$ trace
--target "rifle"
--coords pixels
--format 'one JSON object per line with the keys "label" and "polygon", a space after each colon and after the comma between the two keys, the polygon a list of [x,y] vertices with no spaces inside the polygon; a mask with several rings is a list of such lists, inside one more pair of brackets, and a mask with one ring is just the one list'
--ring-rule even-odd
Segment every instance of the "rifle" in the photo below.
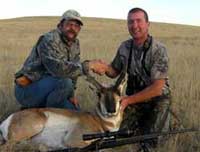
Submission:
{"label": "rifle", "polygon": [[103,149],[116,147],[128,144],[132,144],[142,142],[149,140],[155,139],[161,136],[164,136],[177,134],[191,132],[197,132],[200,130],[198,129],[192,128],[190,129],[175,130],[164,132],[156,132],[148,134],[132,136],[134,133],[134,131],[130,130],[121,130],[114,132],[110,132],[91,134],[87,134],[83,135],[83,140],[92,140],[96,139],[91,144],[82,148],[73,148],[65,149],[53,151],[50,152],[88,152],[97,151]]}

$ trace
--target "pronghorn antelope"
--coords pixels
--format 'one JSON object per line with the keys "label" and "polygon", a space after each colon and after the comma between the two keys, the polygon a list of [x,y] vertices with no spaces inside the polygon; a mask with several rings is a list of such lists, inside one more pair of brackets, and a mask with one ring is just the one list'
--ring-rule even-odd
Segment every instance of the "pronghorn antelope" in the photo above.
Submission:
{"label": "pronghorn antelope", "polygon": [[90,76],[88,76],[88,80],[97,87],[97,91],[99,94],[99,101],[96,107],[96,113],[94,114],[86,112],[77,112],[64,109],[48,108],[28,109],[11,114],[6,120],[4,120],[0,126],[0,133],[1,139],[5,141],[4,143],[12,141],[17,142],[24,140],[30,141],[35,144],[41,144],[45,145],[50,149],[59,149],[71,147],[82,147],[87,145],[92,141],[88,142],[82,141],[82,134],[90,133],[94,133],[108,131],[114,131],[119,129],[122,118],[122,113],[120,109],[120,97],[122,90],[123,84],[125,80],[125,74],[122,72],[115,84],[115,85],[108,87],[102,85]]}

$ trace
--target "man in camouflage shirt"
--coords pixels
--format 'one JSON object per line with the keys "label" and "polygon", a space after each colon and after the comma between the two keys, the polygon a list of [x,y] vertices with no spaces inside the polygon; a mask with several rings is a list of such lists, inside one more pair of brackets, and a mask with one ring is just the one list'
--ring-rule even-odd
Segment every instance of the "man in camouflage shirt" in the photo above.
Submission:
{"label": "man in camouflage shirt", "polygon": [[77,77],[82,75],[86,73],[91,69],[96,66],[102,67],[94,61],[89,63],[87,62],[80,63],[80,51],[79,40],[76,38],[83,24],[80,15],[77,11],[73,10],[68,10],[63,14],[57,27],[57,28],[41,36],[32,50],[30,54],[26,60],[21,70],[18,71],[15,75],[15,95],[17,100],[24,108],[43,107],[70,108],[69,109],[79,110],[77,100],[74,99],[74,90],[77,78]]}
{"label": "man in camouflage shirt", "polygon": [[[99,74],[102,74],[105,72],[108,77],[114,78],[119,75],[121,71],[125,68],[128,74],[128,78],[126,92],[127,96],[123,96],[121,99],[121,109],[125,111],[124,118],[122,123],[121,128],[127,128],[137,130],[141,134],[147,134],[150,132],[168,130],[169,128],[169,110],[168,112],[170,101],[169,103],[170,93],[168,79],[168,60],[167,51],[164,45],[157,41],[148,33],[149,25],[148,15],[147,15],[146,11],[140,8],[134,8],[129,11],[127,20],[127,24],[129,32],[132,38],[121,43],[116,55],[111,64],[106,67],[102,73],[102,69],[97,68],[93,71]],[[148,151],[148,145],[153,146],[156,141],[149,142],[144,144],[140,144],[147,149],[145,150]],[[102,60],[102,64],[106,64]]]}

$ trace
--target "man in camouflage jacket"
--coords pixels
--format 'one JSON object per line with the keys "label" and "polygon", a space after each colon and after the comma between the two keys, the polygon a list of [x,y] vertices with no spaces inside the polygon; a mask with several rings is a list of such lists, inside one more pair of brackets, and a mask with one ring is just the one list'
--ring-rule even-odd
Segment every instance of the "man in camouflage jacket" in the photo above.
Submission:
{"label": "man in camouflage jacket", "polygon": [[[121,97],[121,110],[125,111],[124,118],[122,123],[121,128],[127,128],[131,129],[138,130],[140,134],[146,134],[150,132],[157,131],[161,131],[169,129],[169,104],[170,92],[168,78],[168,58],[167,51],[164,45],[157,41],[151,36],[149,35],[148,30],[150,25],[146,11],[140,8],[134,8],[129,11],[127,20],[127,24],[129,32],[132,38],[121,43],[116,55],[111,64],[106,66],[104,70],[97,68],[92,71],[102,75],[104,72],[108,77],[114,78],[119,75],[121,71],[125,68],[128,74],[128,78],[126,92],[126,96]],[[153,145],[157,142],[152,142],[148,141],[145,145]],[[101,63],[106,65],[105,61],[101,61]]]}
{"label": "man in camouflage jacket", "polygon": [[95,66],[102,66],[95,62],[86,62],[80,63],[80,51],[79,40],[76,38],[83,24],[80,15],[77,11],[73,10],[68,10],[63,14],[57,27],[57,28],[41,36],[32,50],[30,54],[26,60],[23,66],[15,75],[15,95],[17,100],[24,108],[43,107],[70,108],[69,109],[79,110],[77,101],[74,98],[74,90],[76,83],[77,77],[82,75],[86,73]]}

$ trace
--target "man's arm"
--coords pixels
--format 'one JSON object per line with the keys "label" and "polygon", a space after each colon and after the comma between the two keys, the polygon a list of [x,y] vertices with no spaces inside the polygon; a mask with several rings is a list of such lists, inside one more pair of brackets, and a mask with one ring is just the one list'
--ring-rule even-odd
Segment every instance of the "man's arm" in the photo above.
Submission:
{"label": "man's arm", "polygon": [[41,58],[41,60],[43,64],[48,71],[50,73],[54,76],[64,77],[75,78],[78,76],[82,75],[82,66],[80,62],[78,61],[73,62],[68,60],[65,54],[61,51],[59,50],[60,48],[56,41],[48,40],[48,39],[44,37],[39,44],[38,43],[37,49]]}
{"label": "man's arm", "polygon": [[152,98],[158,96],[162,95],[162,90],[165,84],[165,79],[157,79],[159,80],[154,80],[154,81],[151,85],[147,87],[143,90],[137,93],[130,96],[128,96],[122,97],[121,102],[121,107],[123,111],[128,105],[132,104],[141,103],[147,101],[147,100]]}

